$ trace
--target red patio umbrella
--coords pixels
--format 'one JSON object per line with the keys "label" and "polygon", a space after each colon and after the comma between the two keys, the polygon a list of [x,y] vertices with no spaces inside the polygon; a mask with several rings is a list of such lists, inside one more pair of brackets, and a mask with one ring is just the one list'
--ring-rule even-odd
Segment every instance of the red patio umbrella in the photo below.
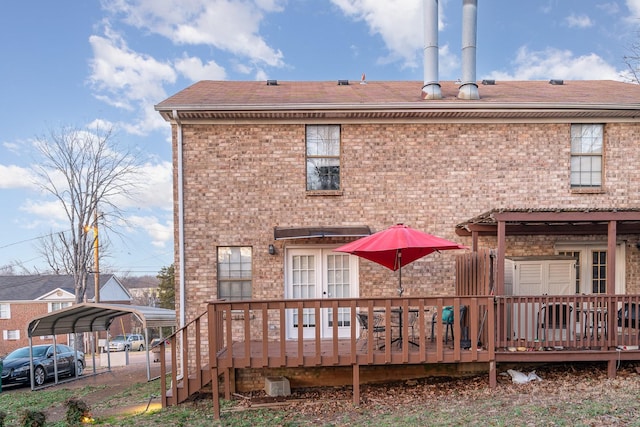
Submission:
{"label": "red patio umbrella", "polygon": [[439,237],[413,229],[403,224],[398,224],[389,228],[359,239],[335,249],[334,251],[349,253],[375,262],[394,271],[399,270],[399,295],[403,294],[401,268],[410,263],[431,253],[444,250],[466,249],[466,247]]}

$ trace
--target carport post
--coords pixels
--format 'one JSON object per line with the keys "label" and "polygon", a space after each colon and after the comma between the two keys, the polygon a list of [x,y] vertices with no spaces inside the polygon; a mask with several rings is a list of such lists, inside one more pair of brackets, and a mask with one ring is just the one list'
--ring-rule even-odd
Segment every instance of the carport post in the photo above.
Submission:
{"label": "carport post", "polygon": [[[90,340],[90,344],[92,351],[92,364],[93,372],[95,375],[96,371],[96,353],[98,350],[98,345],[97,347],[98,342],[95,341],[94,337],[94,333],[89,333]],[[95,335],[97,336],[98,332],[96,330]]]}
{"label": "carport post", "polygon": [[145,346],[144,344],[146,355],[146,365],[147,377],[147,381],[151,381],[150,363],[149,350],[148,327],[145,327],[144,332]]}
{"label": "carport post", "polygon": [[[54,368],[54,383],[57,384],[58,382],[58,368],[57,345],[57,341],[55,333],[53,336],[53,348]],[[75,340],[75,336],[74,335],[74,340]],[[74,342],[74,347],[75,345],[75,341]]]}

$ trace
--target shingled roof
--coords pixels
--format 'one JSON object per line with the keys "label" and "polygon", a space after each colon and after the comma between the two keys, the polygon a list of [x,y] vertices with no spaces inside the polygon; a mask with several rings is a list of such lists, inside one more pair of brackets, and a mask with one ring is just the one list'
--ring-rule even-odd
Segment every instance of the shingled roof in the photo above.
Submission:
{"label": "shingled roof", "polygon": [[410,81],[370,81],[362,85],[359,81],[340,84],[336,81],[307,81],[267,83],[263,81],[200,81],[154,106],[167,121],[172,121],[174,109],[181,119],[233,118],[264,119],[287,116],[294,118],[317,117],[378,117],[382,115],[388,118],[427,117],[436,118],[463,117],[470,118],[503,117],[509,118],[528,117],[618,117],[635,118],[640,110],[640,85],[615,81],[558,81],[553,84],[548,81],[496,81],[492,84],[479,84],[480,100],[462,100],[457,98],[459,82],[440,82],[443,99],[439,100],[423,100],[420,93],[424,82]]}
{"label": "shingled roof", "polygon": [[[68,275],[8,275],[6,276],[0,276],[0,301],[32,301],[42,297],[48,293],[58,289],[75,294],[73,277]],[[88,283],[86,291],[86,296],[89,300],[93,299],[94,293],[93,278],[91,278]],[[105,284],[114,276],[109,274],[100,274],[100,287]]]}

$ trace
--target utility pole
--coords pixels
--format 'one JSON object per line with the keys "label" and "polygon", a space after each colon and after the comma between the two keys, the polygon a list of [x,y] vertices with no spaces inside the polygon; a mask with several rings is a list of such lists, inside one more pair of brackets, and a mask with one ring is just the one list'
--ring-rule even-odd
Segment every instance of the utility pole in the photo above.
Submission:
{"label": "utility pole", "polygon": [[94,241],[94,287],[95,285],[94,294],[94,303],[100,303],[99,288],[99,255],[98,224],[98,218],[97,205],[94,211],[94,224],[93,229],[95,238]]}
{"label": "utility pole", "polygon": [[[94,249],[94,303],[100,303],[99,288],[99,249],[98,226],[98,217],[97,204],[94,210],[94,216],[93,227],[85,226],[85,232],[92,231],[94,235],[93,247]],[[97,330],[92,337],[94,341],[92,348],[93,361],[95,367],[95,360],[99,342],[99,332]]]}
{"label": "utility pole", "polygon": [[98,213],[96,208],[94,211],[94,221],[93,226],[85,226],[85,232],[92,231],[94,235],[93,247],[94,249],[94,303],[100,303],[99,288],[99,249],[98,226]]}

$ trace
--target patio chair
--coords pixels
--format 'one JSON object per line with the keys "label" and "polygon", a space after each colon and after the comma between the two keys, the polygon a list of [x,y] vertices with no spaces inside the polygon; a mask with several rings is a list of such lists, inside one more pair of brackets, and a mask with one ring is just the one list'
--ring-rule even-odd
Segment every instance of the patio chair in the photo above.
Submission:
{"label": "patio chair", "polygon": [[[454,330],[453,326],[454,318],[454,309],[452,305],[443,307],[442,315],[440,317],[436,311],[432,316],[431,333],[431,341],[434,342],[434,332],[435,326],[439,317],[441,318],[442,323],[445,327],[445,332],[444,336],[445,340],[445,343],[448,343],[448,337],[450,332],[451,336],[451,340],[454,341]],[[467,306],[463,304],[460,308],[460,323],[462,329],[465,321]]]}
{"label": "patio chair", "polygon": [[381,334],[383,338],[387,328],[383,325],[383,320],[381,316],[373,315],[373,322],[369,322],[369,318],[368,314],[364,313],[356,313],[356,317],[360,325],[360,335],[358,341],[363,340],[363,344],[361,348],[362,350],[367,342],[370,336],[372,336],[376,342],[376,348],[380,348],[377,345],[377,341],[381,339]]}
{"label": "patio chair", "polygon": [[[558,331],[565,331],[570,334],[569,328],[573,307],[566,303],[543,304],[538,313],[536,335],[536,339],[540,339],[539,332],[542,331],[542,340],[547,341],[547,330]],[[562,335],[559,339],[554,335],[552,340],[561,340],[565,339]]]}
{"label": "patio chair", "polygon": [[625,303],[623,308],[620,308],[617,313],[618,325],[620,327],[624,326],[628,328],[636,328],[640,327],[640,326],[637,322],[640,315],[638,304],[634,303]]}

